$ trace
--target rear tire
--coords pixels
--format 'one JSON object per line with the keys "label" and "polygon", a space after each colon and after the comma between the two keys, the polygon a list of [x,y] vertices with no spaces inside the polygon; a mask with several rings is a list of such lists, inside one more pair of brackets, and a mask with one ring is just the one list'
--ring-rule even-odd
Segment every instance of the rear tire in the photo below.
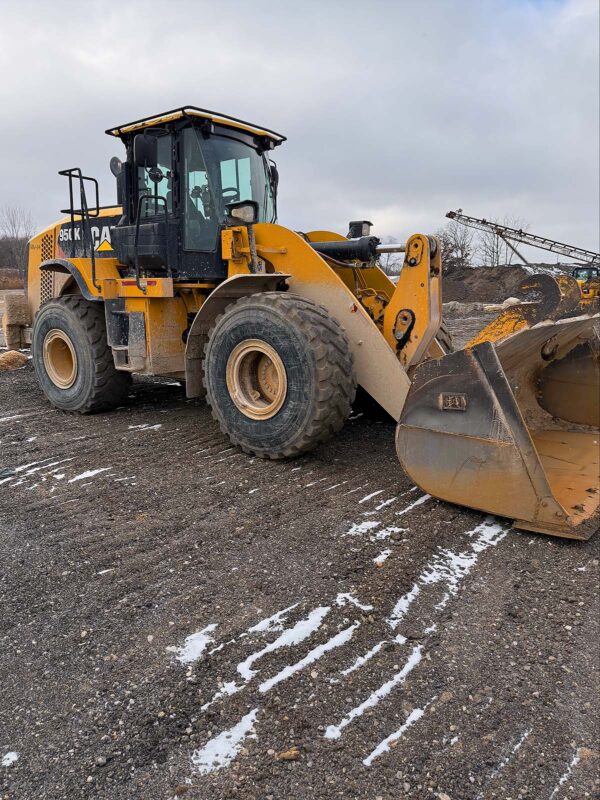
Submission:
{"label": "rear tire", "polygon": [[35,318],[32,334],[32,359],[39,384],[50,402],[59,409],[70,412],[89,413],[111,408],[125,401],[131,381],[131,374],[115,370],[112,352],[107,343],[103,303],[87,301],[80,296],[68,295],[48,302],[41,307]]}
{"label": "rear tire", "polygon": [[322,306],[298,296],[276,292],[269,292],[242,298],[228,307],[216,320],[205,348],[204,375],[208,403],[223,432],[246,452],[265,458],[278,459],[295,456],[310,450],[340,430],[350,413],[356,390],[352,357],[345,333]]}

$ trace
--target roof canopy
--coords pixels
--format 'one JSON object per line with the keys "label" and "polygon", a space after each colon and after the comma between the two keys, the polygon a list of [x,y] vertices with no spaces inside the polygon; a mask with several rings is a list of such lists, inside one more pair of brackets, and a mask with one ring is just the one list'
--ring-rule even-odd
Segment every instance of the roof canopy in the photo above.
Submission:
{"label": "roof canopy", "polygon": [[107,134],[118,137],[140,130],[161,125],[184,117],[208,119],[216,124],[227,126],[250,133],[257,136],[269,138],[276,145],[285,141],[286,137],[267,128],[256,126],[243,120],[224,114],[192,106],[187,106],[137,120],[106,130]]}

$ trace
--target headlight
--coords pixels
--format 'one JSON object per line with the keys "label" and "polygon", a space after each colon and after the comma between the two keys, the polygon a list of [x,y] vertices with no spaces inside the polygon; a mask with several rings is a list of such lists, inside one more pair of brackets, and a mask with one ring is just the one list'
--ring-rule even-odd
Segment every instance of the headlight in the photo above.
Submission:
{"label": "headlight", "polygon": [[370,231],[372,226],[372,222],[365,220],[354,220],[349,223],[349,232],[347,238],[352,239],[370,235]]}
{"label": "headlight", "polygon": [[230,218],[234,221],[249,225],[256,223],[258,216],[258,203],[250,200],[233,202],[227,205],[227,211]]}

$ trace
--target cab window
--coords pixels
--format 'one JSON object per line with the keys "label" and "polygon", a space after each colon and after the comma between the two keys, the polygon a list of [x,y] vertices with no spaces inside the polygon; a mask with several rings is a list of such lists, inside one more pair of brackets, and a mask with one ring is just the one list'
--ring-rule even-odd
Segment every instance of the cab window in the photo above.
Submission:
{"label": "cab window", "polygon": [[172,212],[172,136],[169,134],[159,137],[157,145],[158,163],[157,168],[138,167],[138,198],[142,195],[149,199],[142,201],[140,214],[142,218],[164,215],[166,202],[167,211]]}
{"label": "cab window", "polygon": [[237,200],[252,200],[251,171],[250,157],[244,158],[233,158],[221,161],[220,163],[222,194],[226,202]]}
{"label": "cab window", "polygon": [[184,245],[187,250],[212,251],[217,247],[220,226],[227,224],[227,206],[233,202],[251,200],[257,202],[259,207],[258,221],[271,222],[274,216],[274,206],[271,179],[267,161],[257,150],[251,141],[246,141],[233,135],[211,135],[206,138],[194,127],[184,130],[183,167]]}
{"label": "cab window", "polygon": [[188,250],[208,251],[213,250],[216,246],[219,223],[218,213],[204,157],[198,136],[194,129],[186,129],[184,133],[183,196],[184,222],[184,247]]}

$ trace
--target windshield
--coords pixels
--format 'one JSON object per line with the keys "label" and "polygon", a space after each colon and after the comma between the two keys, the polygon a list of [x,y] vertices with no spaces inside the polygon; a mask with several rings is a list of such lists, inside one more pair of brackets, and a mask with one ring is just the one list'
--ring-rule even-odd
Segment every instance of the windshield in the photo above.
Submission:
{"label": "windshield", "polygon": [[582,267],[574,269],[573,276],[581,280],[590,280],[600,276],[600,269],[593,267]]}
{"label": "windshield", "polygon": [[249,143],[236,136],[212,135],[205,139],[195,127],[184,130],[184,186],[185,208],[185,249],[201,250],[214,249],[217,245],[218,227],[226,223],[226,204],[236,201],[252,200],[258,203],[258,222],[274,222],[275,210],[268,160]]}

